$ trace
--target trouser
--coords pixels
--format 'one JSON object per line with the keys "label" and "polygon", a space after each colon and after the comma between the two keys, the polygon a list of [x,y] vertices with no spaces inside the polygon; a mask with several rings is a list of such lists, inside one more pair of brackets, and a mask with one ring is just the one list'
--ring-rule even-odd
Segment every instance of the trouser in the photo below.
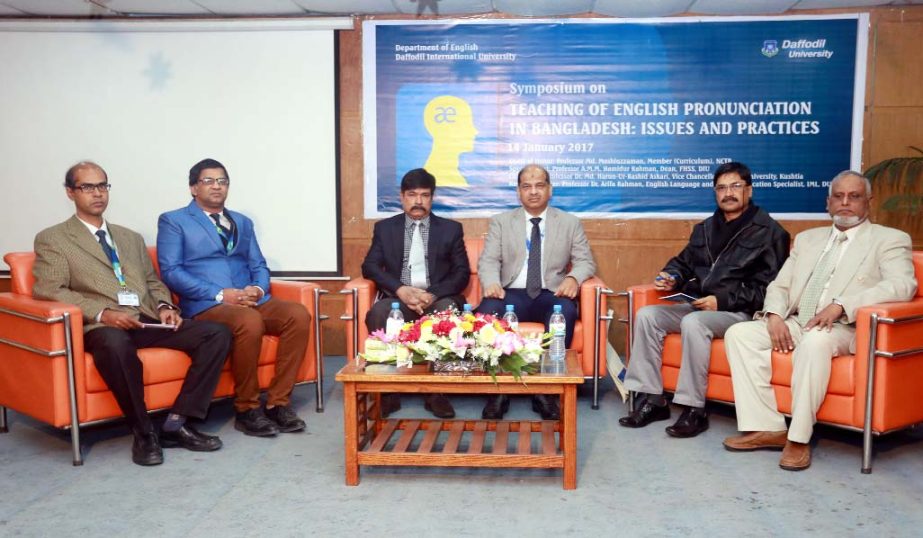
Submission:
{"label": "trouser", "polygon": [[479,313],[492,314],[501,317],[505,311],[505,305],[509,304],[513,305],[519,322],[535,322],[544,323],[546,332],[549,328],[549,321],[552,314],[554,305],[561,305],[566,325],[565,341],[567,349],[571,347],[575,325],[578,314],[576,301],[565,297],[556,297],[553,292],[544,288],[536,298],[530,298],[525,289],[513,288],[506,288],[504,299],[484,298],[476,310]]}
{"label": "trouser", "polygon": [[[414,321],[422,317],[416,311],[412,310],[395,296],[382,298],[375,302],[367,313],[366,318],[366,325],[369,333],[385,328],[388,316],[393,302],[398,302],[405,321],[405,322]],[[443,311],[451,307],[461,309],[465,302],[465,298],[460,295],[453,295],[438,298],[424,310],[424,314],[429,314],[434,312]]]}
{"label": "trouser", "polygon": [[[772,345],[766,323],[765,319],[736,325],[726,332],[725,346],[732,373],[732,380],[739,431],[780,431],[786,429],[785,418],[778,410],[774,390],[771,384],[772,368],[771,359]],[[835,323],[831,331],[816,329],[804,332],[794,316],[785,320],[796,348],[790,357],[793,363],[791,382],[792,402],[792,417],[787,439],[795,442],[809,443],[818,411],[825,398],[830,375],[832,357],[848,353],[856,331],[853,326]]]}
{"label": "trouser", "polygon": [[[157,347],[179,350],[188,354],[192,360],[179,393],[170,411],[188,417],[204,418],[216,388],[221,370],[231,345],[231,335],[229,329],[219,324],[185,319],[177,331],[151,328],[126,330],[106,326],[91,330],[84,335],[84,346],[86,351],[92,354],[95,366],[111,391],[131,428],[139,435],[154,432],[144,400],[143,365],[137,354],[138,349]],[[142,322],[157,323],[161,321],[142,316]]]}
{"label": "trouser", "polygon": [[680,371],[673,401],[678,404],[694,407],[704,407],[712,340],[716,337],[722,338],[729,326],[751,318],[747,314],[739,312],[715,311],[700,311],[687,304],[645,306],[637,312],[634,322],[630,359],[625,379],[625,386],[628,390],[658,395],[663,392],[663,382],[661,373],[664,339],[668,333],[679,333],[682,341],[682,353]]}
{"label": "trouser", "polygon": [[278,299],[272,297],[263,304],[253,307],[220,304],[198,314],[195,319],[218,322],[228,326],[233,334],[233,344],[231,354],[231,367],[234,380],[236,398],[233,406],[238,413],[259,407],[259,386],[258,365],[264,334],[279,337],[274,374],[267,391],[267,406],[289,405],[291,393],[305,356],[310,330],[310,315],[302,304]]}

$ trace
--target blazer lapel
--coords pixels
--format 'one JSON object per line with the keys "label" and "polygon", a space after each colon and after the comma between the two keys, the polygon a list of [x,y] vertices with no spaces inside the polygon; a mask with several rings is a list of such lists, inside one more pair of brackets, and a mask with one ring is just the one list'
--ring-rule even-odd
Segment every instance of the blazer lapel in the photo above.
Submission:
{"label": "blazer lapel", "polygon": [[75,215],[67,221],[67,231],[75,245],[88,253],[93,257],[106,266],[107,269],[111,271],[111,262],[104,253],[101,246],[98,241]]}
{"label": "blazer lapel", "polygon": [[857,232],[854,238],[848,243],[846,251],[842,253],[842,255],[831,278],[830,284],[828,288],[828,298],[832,298],[842,294],[852,281],[858,269],[862,263],[869,254],[871,250],[869,246],[870,227],[863,225]]}
{"label": "blazer lapel", "polygon": [[545,220],[544,241],[542,251],[542,259],[544,267],[548,267],[549,253],[554,251],[559,236],[558,223],[557,224],[558,215],[554,208],[548,207]]}
{"label": "blazer lapel", "polygon": [[389,227],[391,235],[390,241],[391,245],[389,252],[392,257],[393,266],[397,269],[396,277],[400,278],[402,269],[404,246],[404,215],[403,213],[393,218],[392,223]]}
{"label": "blazer lapel", "polygon": [[193,200],[187,207],[187,212],[193,220],[201,226],[205,235],[209,237],[215,248],[224,253],[227,253],[216,230],[214,222],[210,217],[206,216],[203,210]]}
{"label": "blazer lapel", "polygon": [[513,212],[510,228],[512,236],[512,242],[515,262],[513,265],[519,269],[526,261],[528,257],[525,240],[526,234],[525,211],[520,207]]}
{"label": "blazer lapel", "polygon": [[440,234],[442,230],[440,225],[439,218],[434,215],[430,214],[430,228],[428,238],[428,243],[426,246],[427,268],[427,274],[431,285],[434,281],[434,275],[436,274],[435,267],[437,257],[436,254],[438,238],[442,237]]}
{"label": "blazer lapel", "polygon": [[801,296],[819,260],[830,237],[829,233],[822,236],[824,237],[809,248],[799,261],[798,267],[796,270],[794,279],[791,290],[792,301],[791,308],[793,309],[797,307],[800,301]]}

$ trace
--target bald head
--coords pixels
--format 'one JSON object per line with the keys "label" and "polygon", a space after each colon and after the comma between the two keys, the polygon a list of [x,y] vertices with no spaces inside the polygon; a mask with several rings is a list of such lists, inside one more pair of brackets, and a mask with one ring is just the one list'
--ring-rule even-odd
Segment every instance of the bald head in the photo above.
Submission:
{"label": "bald head", "polygon": [[65,176],[65,186],[69,188],[74,188],[76,184],[76,175],[79,171],[91,169],[99,171],[106,180],[108,180],[106,172],[97,164],[91,161],[82,161],[75,164],[68,169]]}

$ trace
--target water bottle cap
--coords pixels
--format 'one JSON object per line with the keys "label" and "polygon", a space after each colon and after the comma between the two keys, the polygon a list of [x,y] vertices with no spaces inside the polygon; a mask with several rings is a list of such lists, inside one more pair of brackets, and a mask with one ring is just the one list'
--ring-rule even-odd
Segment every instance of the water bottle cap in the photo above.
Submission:
{"label": "water bottle cap", "polygon": [[553,311],[556,313],[561,313],[562,309],[562,305],[554,305],[553,307]]}
{"label": "water bottle cap", "polygon": [[506,312],[513,312],[514,310],[514,305],[509,304],[505,305]]}
{"label": "water bottle cap", "polygon": [[392,302],[391,305],[391,309],[399,309],[400,305],[400,303],[398,302]]}
{"label": "water bottle cap", "polygon": [[472,306],[470,304],[466,303],[465,303],[463,307],[463,308],[465,312],[469,312],[472,310]]}

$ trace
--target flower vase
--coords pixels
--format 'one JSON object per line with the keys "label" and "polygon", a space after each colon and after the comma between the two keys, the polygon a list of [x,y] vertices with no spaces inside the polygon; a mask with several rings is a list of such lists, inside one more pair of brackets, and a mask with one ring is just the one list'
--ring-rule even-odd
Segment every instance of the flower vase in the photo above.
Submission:
{"label": "flower vase", "polygon": [[456,359],[452,360],[438,359],[433,362],[433,371],[437,373],[456,374],[467,375],[484,373],[484,369],[479,361],[468,359]]}

